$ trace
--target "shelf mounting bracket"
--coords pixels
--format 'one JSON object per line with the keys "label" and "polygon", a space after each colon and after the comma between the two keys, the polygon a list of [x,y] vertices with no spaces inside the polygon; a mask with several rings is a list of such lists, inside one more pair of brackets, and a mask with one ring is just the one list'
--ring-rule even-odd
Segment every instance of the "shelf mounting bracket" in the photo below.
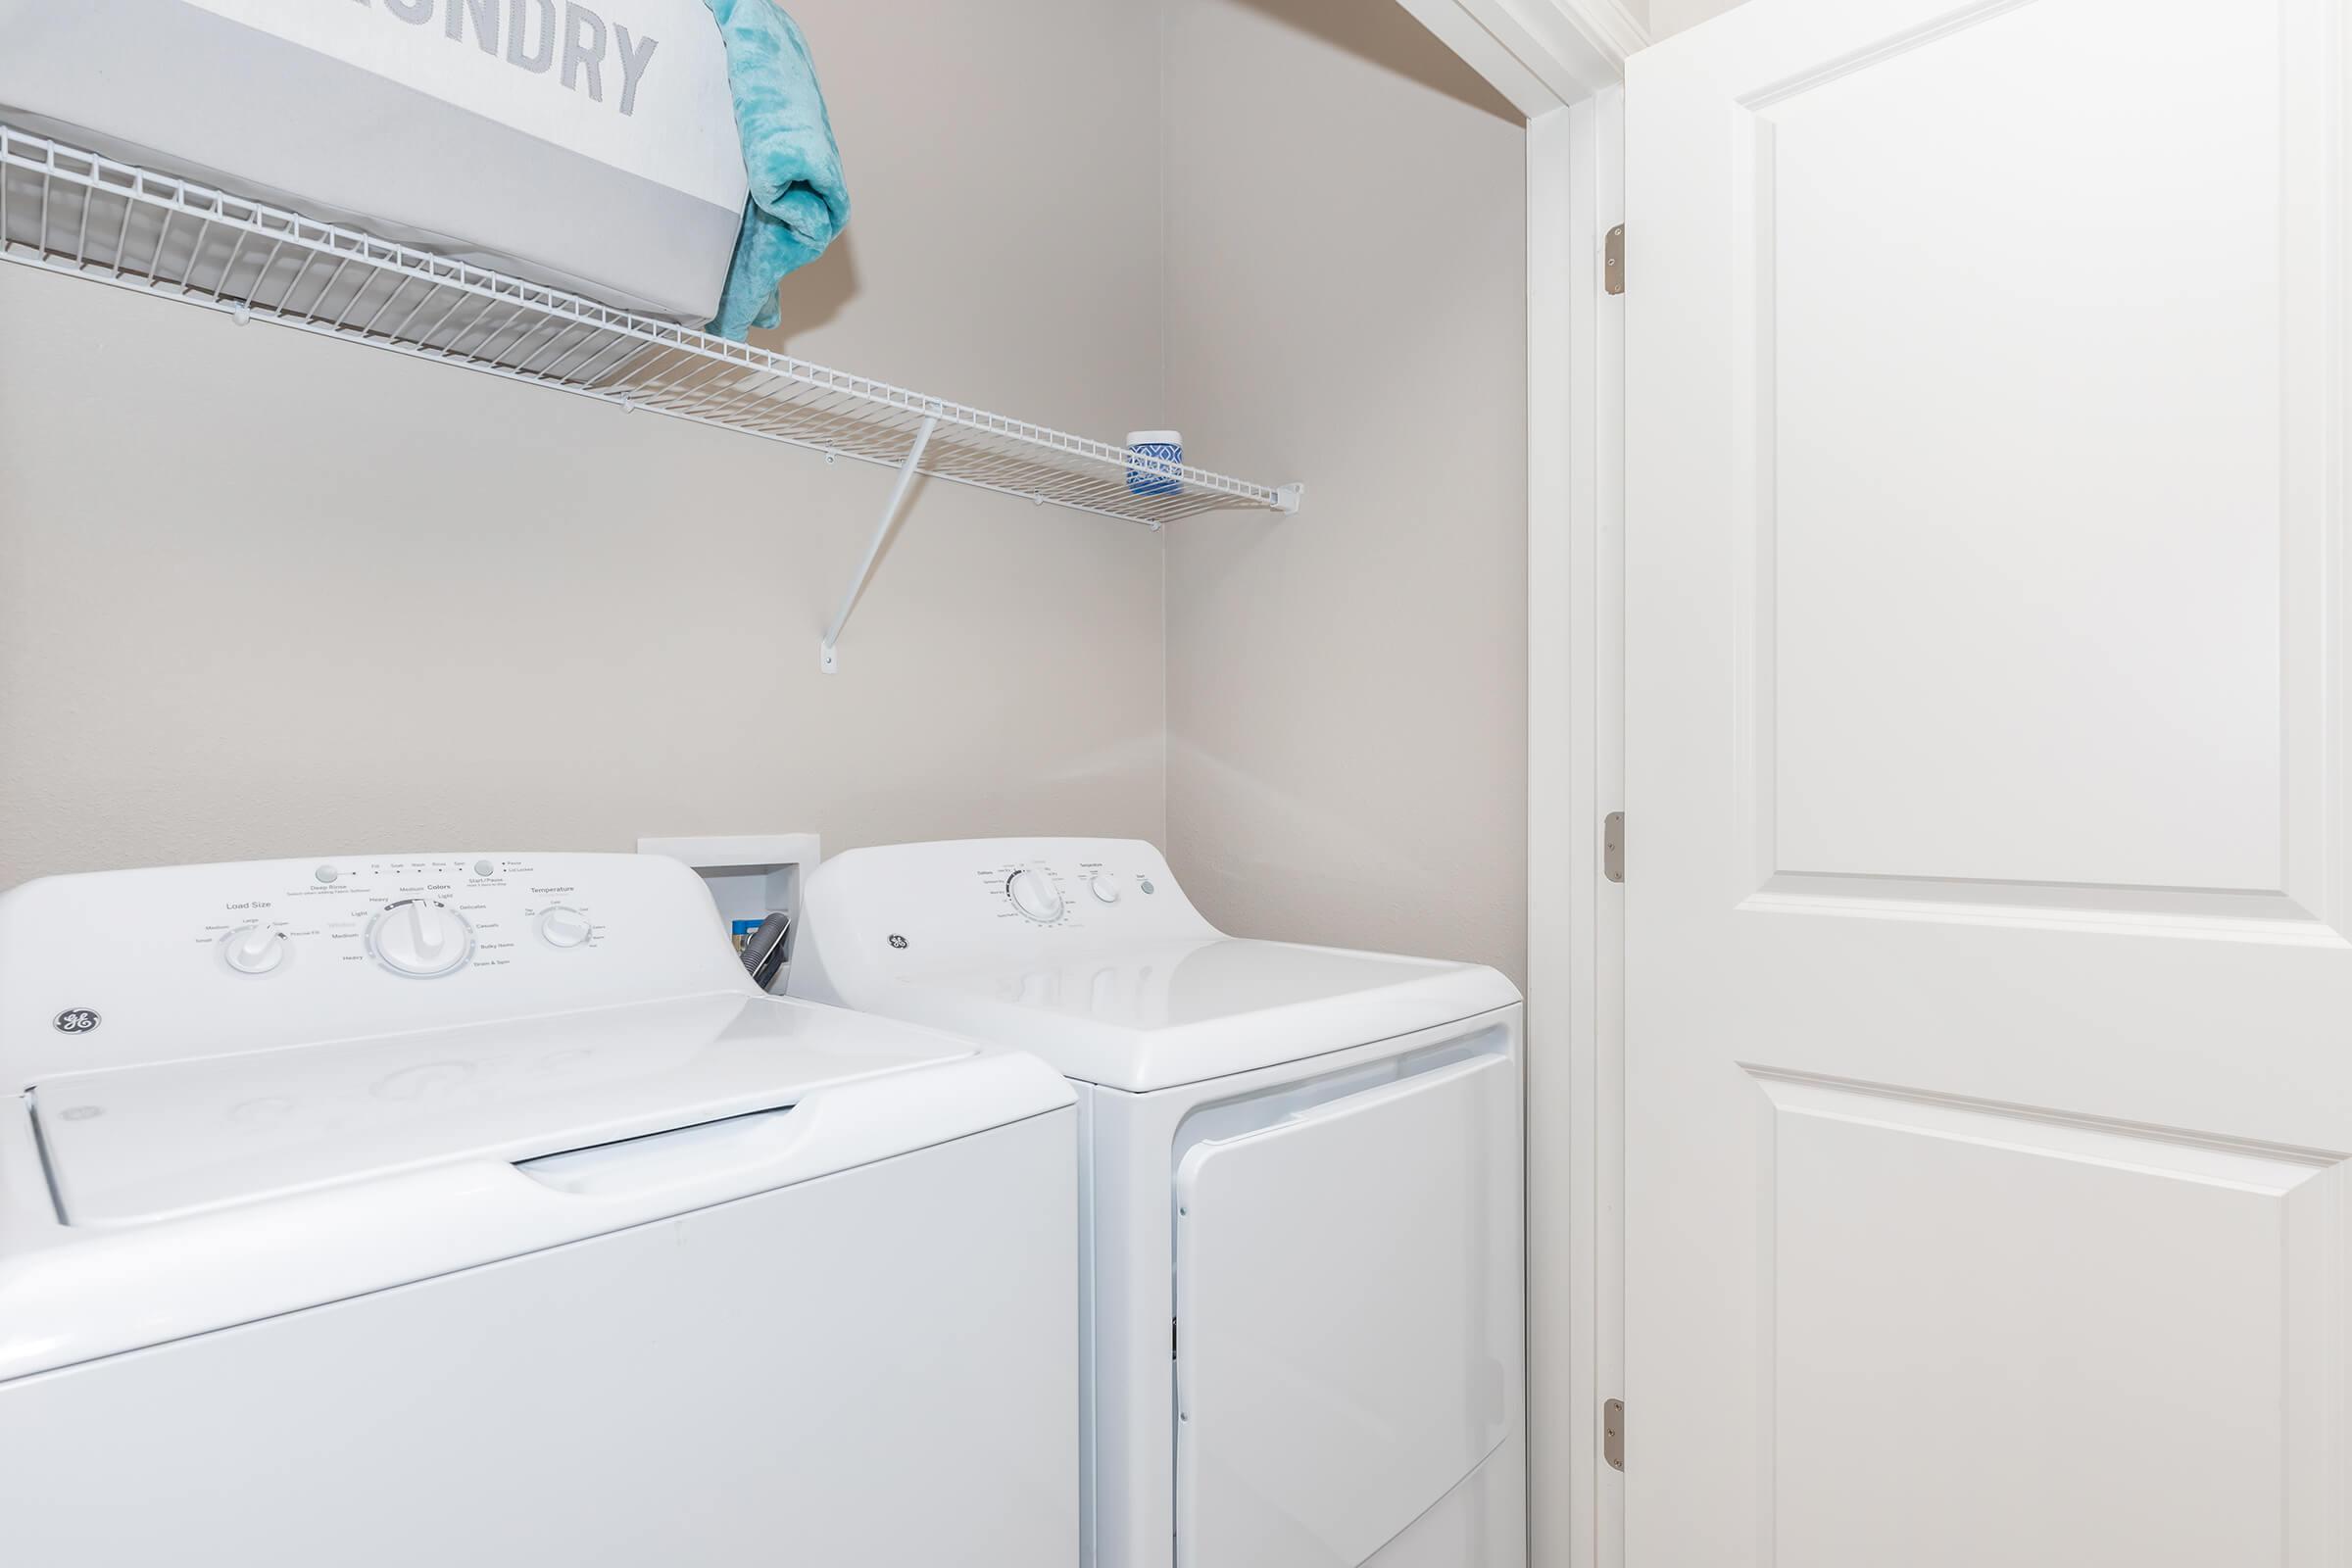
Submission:
{"label": "shelf mounting bracket", "polygon": [[898,471],[896,481],[856,573],[820,642],[820,668],[825,674],[838,673],[837,644],[896,525],[938,421],[936,415],[925,416]]}

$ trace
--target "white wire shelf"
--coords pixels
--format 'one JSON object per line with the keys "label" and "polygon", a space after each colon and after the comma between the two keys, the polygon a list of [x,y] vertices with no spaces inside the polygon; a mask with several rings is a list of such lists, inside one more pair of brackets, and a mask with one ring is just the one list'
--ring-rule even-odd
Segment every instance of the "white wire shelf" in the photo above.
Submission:
{"label": "white wire shelf", "polygon": [[[1154,527],[1171,520],[1217,510],[1297,511],[1300,487],[1260,485],[966,407],[721,338],[150,172],[0,123],[0,258],[351,341],[905,471],[896,500],[913,473]],[[824,642],[829,662],[848,604]]]}

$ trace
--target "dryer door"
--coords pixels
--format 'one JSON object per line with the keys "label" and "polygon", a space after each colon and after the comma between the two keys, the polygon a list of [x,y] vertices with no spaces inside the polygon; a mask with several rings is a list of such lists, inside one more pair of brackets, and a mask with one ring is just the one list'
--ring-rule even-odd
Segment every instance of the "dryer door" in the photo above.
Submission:
{"label": "dryer door", "polygon": [[1177,1171],[1177,1544],[1179,1568],[1356,1568],[1470,1474],[1517,1426],[1520,1396],[1521,1213],[1517,1061],[1509,1055],[1481,1055],[1313,1107],[1271,1127],[1191,1149]]}

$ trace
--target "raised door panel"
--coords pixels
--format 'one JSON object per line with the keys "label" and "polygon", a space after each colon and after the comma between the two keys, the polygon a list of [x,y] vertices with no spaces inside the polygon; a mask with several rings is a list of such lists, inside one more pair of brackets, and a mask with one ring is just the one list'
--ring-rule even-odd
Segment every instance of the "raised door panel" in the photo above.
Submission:
{"label": "raised door panel", "polygon": [[1752,613],[1748,642],[1754,875],[1766,894],[2324,922],[2329,603],[2320,565],[2333,549],[2327,477],[2335,371],[2307,325],[2338,305],[2342,282],[2292,264],[2312,252],[2300,229],[2333,222],[2332,81],[2312,77],[2327,19],[2309,3],[2236,6],[2219,28],[2196,7],[2129,0],[2036,0],[1967,8],[1741,93],[1732,199]]}
{"label": "raised door panel", "polygon": [[[2335,1268],[2343,1176],[2335,1156],[2205,1141],[1849,1084],[1756,1074],[1770,1163],[1756,1318],[1766,1326],[1769,1435],[1776,1460],[1764,1526],[1783,1564],[1904,1563],[1907,1568],[1975,1568],[1985,1563],[2250,1564],[2282,1562],[2289,1538],[2321,1527],[2344,1454],[2324,1404],[2344,1304]],[[2311,1466],[2309,1485],[2289,1478],[2290,1453]]]}

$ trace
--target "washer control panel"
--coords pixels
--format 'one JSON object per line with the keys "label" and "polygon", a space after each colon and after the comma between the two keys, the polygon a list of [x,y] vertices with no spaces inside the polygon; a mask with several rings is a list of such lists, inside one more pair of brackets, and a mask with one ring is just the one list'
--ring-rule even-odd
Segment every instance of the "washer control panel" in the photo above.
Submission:
{"label": "washer control panel", "polygon": [[291,973],[297,964],[351,964],[406,980],[440,980],[473,969],[508,968],[528,952],[589,956],[610,934],[593,889],[531,857],[476,857],[408,858],[320,860],[291,881],[281,877],[241,887],[202,923],[196,940],[212,943],[226,973],[258,981]]}
{"label": "washer control panel", "polygon": [[0,895],[0,1078],[21,1086],[38,1074],[486,1022],[724,990],[758,994],[744,974],[706,885],[683,864],[658,856],[468,854],[342,856],[41,878]]}

